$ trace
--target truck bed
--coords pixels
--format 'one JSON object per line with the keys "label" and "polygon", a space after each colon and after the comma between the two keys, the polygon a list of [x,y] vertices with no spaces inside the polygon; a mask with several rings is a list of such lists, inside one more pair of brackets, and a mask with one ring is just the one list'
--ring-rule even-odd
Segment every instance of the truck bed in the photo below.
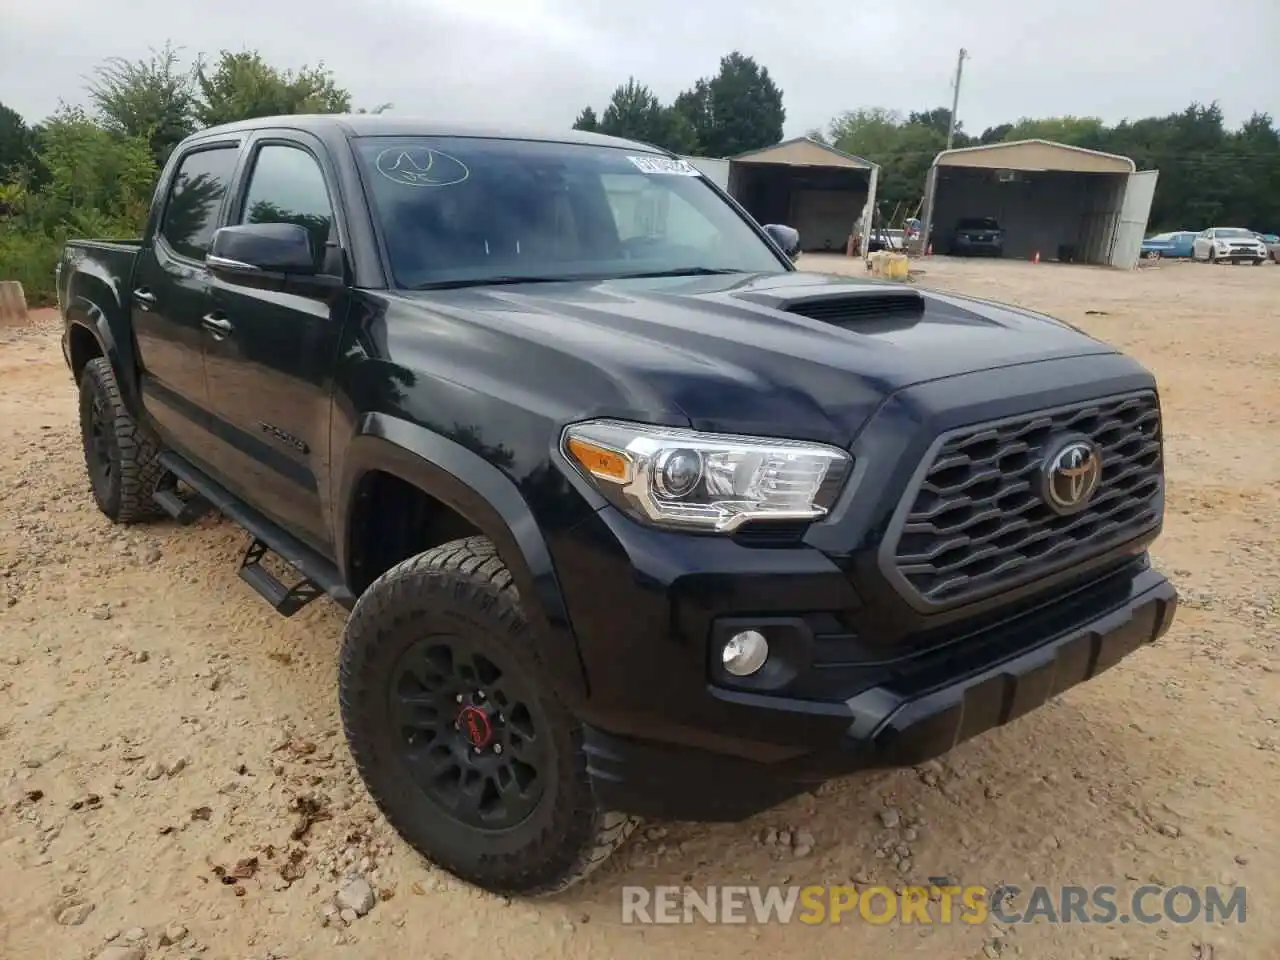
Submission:
{"label": "truck bed", "polygon": [[77,275],[82,275],[87,281],[100,283],[110,278],[114,281],[102,295],[110,298],[121,308],[127,306],[121,300],[127,290],[135,261],[143,246],[143,239],[73,239],[67,241],[56,271],[56,285],[59,305],[65,311],[71,300],[68,295],[74,284],[78,289]]}

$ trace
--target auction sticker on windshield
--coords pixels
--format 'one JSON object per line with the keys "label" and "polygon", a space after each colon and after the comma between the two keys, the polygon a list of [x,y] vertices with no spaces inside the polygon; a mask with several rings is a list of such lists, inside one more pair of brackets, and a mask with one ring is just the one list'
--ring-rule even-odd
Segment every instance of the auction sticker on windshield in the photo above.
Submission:
{"label": "auction sticker on windshield", "polygon": [[678,158],[672,158],[648,155],[644,156],[628,156],[629,161],[642,172],[648,174],[659,174],[689,176],[699,176],[700,172],[685,160]]}

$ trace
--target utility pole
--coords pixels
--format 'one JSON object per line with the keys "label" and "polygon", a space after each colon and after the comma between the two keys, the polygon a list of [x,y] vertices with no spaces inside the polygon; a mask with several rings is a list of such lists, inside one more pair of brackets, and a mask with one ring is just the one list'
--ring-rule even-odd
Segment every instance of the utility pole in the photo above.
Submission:
{"label": "utility pole", "polygon": [[[933,217],[934,200],[937,184],[937,167],[931,164],[927,179],[924,201],[924,213],[921,232],[920,253],[925,252],[929,248]],[[968,58],[967,49],[960,48],[953,85],[953,97],[945,150],[952,150],[957,124],[957,113],[964,61]]]}
{"label": "utility pole", "polygon": [[955,91],[951,96],[951,122],[947,127],[947,149],[951,150],[951,145],[956,136],[956,111],[960,109],[960,79],[964,74],[964,63],[970,52],[961,46],[960,56],[956,63],[956,70]]}

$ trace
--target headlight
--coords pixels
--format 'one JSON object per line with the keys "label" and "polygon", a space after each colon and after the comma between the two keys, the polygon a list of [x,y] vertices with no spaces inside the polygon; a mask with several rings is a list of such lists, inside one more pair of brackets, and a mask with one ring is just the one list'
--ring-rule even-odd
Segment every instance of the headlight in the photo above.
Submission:
{"label": "headlight", "polygon": [[729,533],[749,520],[813,520],[828,513],[853,463],[848,453],[834,447],[808,442],[712,434],[612,420],[595,420],[569,426],[562,436],[562,450],[568,460],[615,505],[640,519],[663,526]]}

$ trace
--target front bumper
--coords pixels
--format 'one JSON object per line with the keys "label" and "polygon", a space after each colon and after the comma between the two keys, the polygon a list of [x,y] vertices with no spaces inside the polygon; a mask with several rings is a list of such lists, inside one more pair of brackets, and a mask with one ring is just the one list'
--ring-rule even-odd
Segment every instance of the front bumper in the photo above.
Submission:
{"label": "front bumper", "polygon": [[1234,247],[1223,250],[1216,250],[1216,259],[1234,262],[1248,262],[1265,260],[1269,256],[1264,248],[1252,248]]}
{"label": "front bumper", "polygon": [[956,238],[953,244],[953,254],[958,255],[978,255],[1001,256],[1003,249],[1003,241],[983,241],[960,238]]}
{"label": "front bumper", "polygon": [[[613,735],[589,726],[584,737],[589,770],[598,800],[607,808],[665,820],[738,821],[774,806],[824,780],[863,769],[912,765],[943,754],[963,741],[1018,718],[1066,690],[1092,678],[1167,631],[1173,620],[1178,598],[1173,584],[1143,562],[1139,573],[1128,576],[1128,597],[1112,609],[1096,611],[1071,627],[1028,644],[1023,636],[1018,653],[960,672],[955,652],[939,654],[913,682],[887,681],[831,706],[830,717],[845,728],[836,741],[819,749],[769,761]],[[816,705],[748,694],[739,696],[740,702],[782,719],[785,714],[812,713]],[[1000,636],[973,643],[974,658],[1002,646]],[[1021,626],[1016,624],[998,633],[1018,634]]]}

